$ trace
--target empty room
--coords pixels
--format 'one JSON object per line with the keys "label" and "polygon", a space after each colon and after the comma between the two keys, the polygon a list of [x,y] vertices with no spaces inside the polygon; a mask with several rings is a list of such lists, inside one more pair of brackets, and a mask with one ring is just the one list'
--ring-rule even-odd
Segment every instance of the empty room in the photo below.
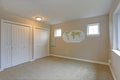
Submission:
{"label": "empty room", "polygon": [[120,80],[120,22],[120,0],[0,0],[0,80]]}

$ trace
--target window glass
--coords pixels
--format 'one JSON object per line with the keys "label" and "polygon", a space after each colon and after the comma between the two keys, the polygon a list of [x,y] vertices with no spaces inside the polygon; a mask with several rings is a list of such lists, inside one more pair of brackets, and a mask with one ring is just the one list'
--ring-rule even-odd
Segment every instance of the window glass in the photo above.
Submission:
{"label": "window glass", "polygon": [[100,34],[99,29],[99,23],[96,23],[92,24],[88,24],[87,29],[87,35],[99,35]]}
{"label": "window glass", "polygon": [[62,33],[61,29],[55,29],[54,33],[54,37],[61,37]]}
{"label": "window glass", "polygon": [[118,48],[120,51],[120,14],[118,17]]}

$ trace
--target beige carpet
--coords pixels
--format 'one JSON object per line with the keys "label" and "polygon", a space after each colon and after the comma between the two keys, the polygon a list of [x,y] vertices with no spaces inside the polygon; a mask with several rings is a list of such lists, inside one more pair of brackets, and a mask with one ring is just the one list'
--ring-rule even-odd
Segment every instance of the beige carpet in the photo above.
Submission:
{"label": "beige carpet", "polygon": [[89,63],[78,61],[61,58],[53,57],[47,57],[45,58],[39,59],[35,61],[26,63],[24,64],[18,65],[18,66],[7,69],[1,72],[0,73],[0,80],[113,80],[109,67],[104,65],[95,64]]}

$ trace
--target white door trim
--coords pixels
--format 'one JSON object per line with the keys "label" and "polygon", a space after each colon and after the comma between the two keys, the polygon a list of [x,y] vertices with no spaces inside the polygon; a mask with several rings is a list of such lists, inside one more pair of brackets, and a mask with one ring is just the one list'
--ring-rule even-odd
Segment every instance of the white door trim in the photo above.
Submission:
{"label": "white door trim", "polygon": [[1,20],[1,26],[3,22],[4,23],[8,23],[18,25],[22,26],[31,27],[32,29],[32,26],[30,25],[17,22],[10,21],[2,19]]}

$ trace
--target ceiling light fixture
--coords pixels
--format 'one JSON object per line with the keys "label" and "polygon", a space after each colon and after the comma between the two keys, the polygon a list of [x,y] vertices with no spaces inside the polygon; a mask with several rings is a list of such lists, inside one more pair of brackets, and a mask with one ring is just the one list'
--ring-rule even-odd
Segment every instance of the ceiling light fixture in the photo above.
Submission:
{"label": "ceiling light fixture", "polygon": [[37,22],[38,21],[41,21],[43,19],[40,17],[36,17]]}

